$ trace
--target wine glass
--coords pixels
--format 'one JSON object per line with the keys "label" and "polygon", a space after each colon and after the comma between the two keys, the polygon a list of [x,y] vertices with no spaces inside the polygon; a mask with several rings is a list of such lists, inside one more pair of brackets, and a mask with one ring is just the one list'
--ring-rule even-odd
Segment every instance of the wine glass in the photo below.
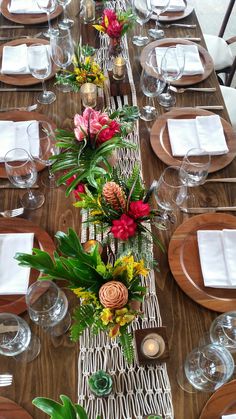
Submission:
{"label": "wine glass", "polygon": [[36,0],[38,6],[41,10],[47,14],[48,24],[48,31],[44,33],[44,36],[48,38],[58,33],[58,29],[56,29],[51,26],[50,15],[50,14],[54,12],[57,6],[57,1],[55,0]]}
{"label": "wine glass", "polygon": [[213,321],[210,327],[210,338],[212,342],[217,343],[225,347],[231,352],[236,352],[236,311],[230,311],[232,312],[227,312],[220,315]]}
{"label": "wine glass", "polygon": [[57,0],[58,4],[62,6],[63,8],[63,18],[58,24],[59,28],[64,29],[68,29],[72,27],[74,23],[74,20],[68,18],[67,11],[66,9],[67,5],[72,1],[70,0]]}
{"label": "wine glass", "polygon": [[[74,47],[70,32],[67,30],[61,30],[58,35],[51,37],[50,45],[51,47],[51,56],[55,64],[61,68],[65,71],[68,66],[72,63],[74,52]],[[65,83],[57,85],[58,89],[64,92],[68,92],[72,90],[72,86],[68,83]]]}
{"label": "wine glass", "polygon": [[45,198],[43,194],[39,192],[31,192],[30,187],[34,185],[37,179],[37,169],[33,160],[30,156],[26,150],[20,148],[16,148],[7,152],[4,159],[6,172],[9,179],[12,184],[20,188],[28,188],[28,192],[21,197],[21,202],[23,207],[27,209],[33,210],[38,208],[42,206],[44,202]]}
{"label": "wine glass", "polygon": [[166,50],[162,58],[160,65],[160,72],[167,84],[167,91],[158,96],[159,104],[165,107],[170,107],[175,105],[176,101],[175,97],[171,95],[170,87],[170,83],[181,78],[183,74],[185,63],[185,57],[184,52],[182,48],[177,48],[174,46],[169,46]]}
{"label": "wine glass", "polygon": [[132,8],[133,12],[136,16],[136,21],[139,23],[140,27],[140,34],[138,35],[133,36],[132,43],[138,46],[142,46],[146,45],[149,41],[149,39],[147,36],[143,35],[142,30],[144,23],[148,22],[151,16],[152,12],[150,8],[150,2],[147,0],[132,0]]}
{"label": "wine glass", "polygon": [[180,387],[186,392],[193,393],[197,391],[212,392],[216,390],[230,379],[234,372],[234,360],[231,354],[224,346],[213,343],[195,348],[187,357],[184,364],[177,370],[177,381]]}
{"label": "wine glass", "polygon": [[27,323],[20,317],[14,314],[10,313],[0,313],[0,354],[6,356],[13,357],[17,360],[24,362],[29,362],[36,358],[40,351],[40,341],[38,337],[32,334],[30,329]]}
{"label": "wine glass", "polygon": [[[59,150],[56,146],[55,134],[52,127],[48,122],[44,121],[38,121],[38,131],[36,132],[35,128],[35,124],[34,122],[29,125],[27,129],[27,133],[29,141],[30,148],[30,152],[33,159],[38,162],[47,166],[49,170],[49,177],[45,180],[43,182],[44,185],[51,188],[55,188],[56,186],[55,176],[51,170],[51,166],[53,161],[49,158],[57,154]],[[39,147],[38,153],[35,153],[35,150],[39,143]]]}
{"label": "wine glass", "polygon": [[68,301],[65,294],[54,282],[45,280],[41,281],[39,280],[32,284],[29,288],[26,295],[26,302],[29,315],[32,321],[44,328],[44,330],[54,336],[59,336],[65,333],[69,329],[71,322],[71,318],[68,309]]}
{"label": "wine glass", "polygon": [[52,92],[46,90],[45,79],[50,76],[52,69],[52,64],[50,54],[48,48],[43,44],[32,44],[27,48],[28,54],[28,63],[29,69],[33,77],[42,81],[43,92],[38,96],[37,101],[42,104],[50,104],[56,100],[56,95]]}
{"label": "wine glass", "polygon": [[164,31],[161,29],[159,29],[158,24],[160,15],[167,10],[168,6],[169,6],[170,0],[163,0],[158,2],[157,0],[151,0],[151,6],[153,13],[157,14],[156,15],[156,19],[155,26],[154,28],[149,29],[148,34],[155,39],[160,39],[164,37]]}
{"label": "wine glass", "polygon": [[168,166],[163,172],[158,181],[155,181],[154,195],[157,203],[163,211],[161,215],[156,218],[161,225],[163,229],[168,229],[171,223],[175,223],[176,219],[174,212],[183,202],[186,198],[187,192],[187,188],[181,181],[179,174],[180,168],[176,166]]}

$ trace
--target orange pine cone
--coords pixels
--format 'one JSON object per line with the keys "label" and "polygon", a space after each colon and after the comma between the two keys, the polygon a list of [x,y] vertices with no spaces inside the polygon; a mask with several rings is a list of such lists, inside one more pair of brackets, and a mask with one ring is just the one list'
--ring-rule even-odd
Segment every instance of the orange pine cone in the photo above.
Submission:
{"label": "orange pine cone", "polygon": [[104,185],[103,190],[103,196],[107,202],[111,205],[113,209],[118,210],[120,209],[125,210],[126,206],[126,201],[124,192],[120,186],[117,183],[113,182],[108,182]]}

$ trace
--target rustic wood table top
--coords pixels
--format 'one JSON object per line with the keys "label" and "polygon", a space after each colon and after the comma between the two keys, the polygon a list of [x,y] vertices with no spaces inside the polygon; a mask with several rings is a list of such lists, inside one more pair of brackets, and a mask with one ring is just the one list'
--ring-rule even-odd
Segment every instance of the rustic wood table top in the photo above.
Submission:
{"label": "rustic wood table top", "polygon": [[[175,376],[177,367],[182,363],[189,352],[198,345],[199,338],[208,331],[211,323],[218,313],[207,309],[196,303],[182,292],[171,274],[166,253],[161,253],[156,248],[155,255],[159,263],[160,272],[156,272],[156,284],[163,325],[166,325],[170,351],[170,359],[166,362],[172,389],[173,401],[176,419],[197,419],[210,395],[204,392],[191,395],[183,392],[177,385]],[[47,417],[30,403],[37,396],[44,396],[58,399],[60,394],[66,394],[76,402],[78,385],[77,374],[77,366],[79,345],[71,342],[68,335],[52,339],[37,326],[30,321],[28,316],[25,312],[23,316],[28,322],[33,332],[41,338],[41,352],[37,359],[27,365],[18,363],[13,359],[0,356],[0,373],[13,372],[14,380],[13,385],[1,389],[1,396],[7,397],[15,401],[28,411],[34,419],[43,419]],[[39,174],[38,183],[46,198],[43,206],[38,210],[26,212],[23,217],[39,225],[53,237],[58,230],[66,231],[70,226],[80,233],[80,221],[79,210],[72,205],[74,201],[73,197],[65,198],[65,188],[47,189],[41,186],[41,178],[48,176],[47,169]],[[71,128],[74,114],[81,111],[80,95],[75,93],[62,93],[55,88],[52,80],[46,83],[57,94],[57,100],[49,106],[39,105],[37,111],[45,114],[60,128]],[[147,185],[159,177],[166,166],[154,153],[150,144],[150,131],[153,125],[140,120],[140,143],[144,178]],[[195,191],[200,204],[211,206],[233,205],[236,192],[236,184],[219,183],[215,184],[208,183]],[[213,72],[206,80],[198,84],[197,87],[216,87],[216,93],[188,92],[177,95],[177,107],[193,107],[197,105],[224,105],[216,76]],[[98,34],[92,26],[83,24],[79,12],[80,5],[78,0],[72,0],[68,8],[69,14],[75,21],[72,31],[74,40],[78,42],[82,35],[83,44],[98,45]],[[0,108],[30,105],[36,102],[38,92],[0,92]],[[139,30],[138,26],[128,36],[130,57],[139,106],[146,100],[139,87],[141,68],[139,60],[141,48],[134,46],[131,41],[133,33]],[[192,36],[201,38],[200,45],[205,46],[202,34],[194,11],[179,23],[197,23],[197,29],[171,28],[164,30],[167,38]],[[31,26],[20,29],[3,29],[1,25],[15,25],[1,15],[0,26],[0,37],[28,35],[33,36],[42,30],[38,27]],[[20,206],[19,198],[22,192],[16,189],[0,190],[0,211]],[[157,232],[167,248],[171,236],[178,225],[189,217],[181,213],[178,216],[178,223],[168,232]],[[236,165],[234,160],[225,168],[209,176],[211,177],[235,177]],[[225,107],[222,111],[216,111],[222,118],[229,120]],[[68,293],[72,310],[75,299]],[[160,115],[166,112],[156,103]],[[100,4],[97,2],[97,15],[101,14]],[[11,87],[1,82],[0,88]],[[115,81],[113,88],[119,90]]]}

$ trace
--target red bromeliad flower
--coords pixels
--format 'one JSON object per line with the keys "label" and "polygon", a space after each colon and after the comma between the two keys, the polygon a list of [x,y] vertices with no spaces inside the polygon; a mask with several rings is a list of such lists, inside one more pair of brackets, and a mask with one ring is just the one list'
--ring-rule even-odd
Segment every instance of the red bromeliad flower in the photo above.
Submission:
{"label": "red bromeliad flower", "polygon": [[113,232],[114,237],[122,240],[126,240],[130,237],[134,236],[136,232],[137,226],[137,225],[134,220],[125,214],[121,214],[123,215],[117,220],[113,220],[112,222],[113,226],[111,229],[112,234]]}
{"label": "red bromeliad flower", "polygon": [[76,188],[73,192],[75,197],[77,200],[81,200],[80,194],[82,193],[84,194],[86,192],[85,187],[83,183],[79,183]]}
{"label": "red bromeliad flower", "polygon": [[132,218],[137,219],[141,217],[144,217],[149,215],[150,211],[150,205],[147,203],[145,203],[141,200],[137,201],[134,201],[130,202],[129,208],[129,212],[128,213]]}

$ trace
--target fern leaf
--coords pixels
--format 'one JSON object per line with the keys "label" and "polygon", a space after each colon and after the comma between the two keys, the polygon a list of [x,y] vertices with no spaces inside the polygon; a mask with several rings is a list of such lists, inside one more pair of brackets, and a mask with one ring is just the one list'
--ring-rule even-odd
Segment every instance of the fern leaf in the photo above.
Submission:
{"label": "fern leaf", "polygon": [[121,336],[119,337],[119,341],[120,341],[124,357],[128,364],[130,364],[133,362],[134,358],[133,338],[132,334],[128,332],[129,331],[123,329],[122,332]]}
{"label": "fern leaf", "polygon": [[82,305],[75,308],[72,318],[73,318],[74,322],[71,327],[71,339],[74,341],[78,341],[79,338],[83,332],[87,327],[91,327],[93,325],[94,321],[95,308],[91,305]]}

